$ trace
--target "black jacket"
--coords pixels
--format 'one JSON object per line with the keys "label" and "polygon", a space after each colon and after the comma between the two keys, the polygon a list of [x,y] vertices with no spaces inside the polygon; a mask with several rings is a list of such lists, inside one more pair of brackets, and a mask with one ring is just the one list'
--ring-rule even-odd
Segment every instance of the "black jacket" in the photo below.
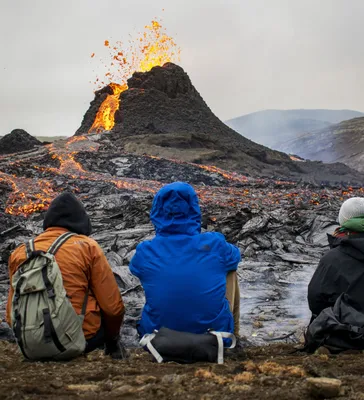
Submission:
{"label": "black jacket", "polygon": [[364,310],[364,234],[359,234],[348,237],[340,238],[329,235],[330,250],[322,257],[318,266],[308,286],[308,300],[309,306],[314,318],[324,309],[333,305],[341,293],[347,293],[357,306],[359,310]]}
{"label": "black jacket", "polygon": [[62,227],[67,229],[72,232],[88,236],[91,234],[92,230],[90,219],[83,205],[72,193],[64,192],[55,198],[48,209],[43,222],[43,229],[45,230],[51,227]]}

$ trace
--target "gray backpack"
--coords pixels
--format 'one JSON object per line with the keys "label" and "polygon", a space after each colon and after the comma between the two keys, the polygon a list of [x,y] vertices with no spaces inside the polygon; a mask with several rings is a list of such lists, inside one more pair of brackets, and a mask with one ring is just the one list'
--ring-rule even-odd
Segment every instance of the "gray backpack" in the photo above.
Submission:
{"label": "gray backpack", "polygon": [[54,256],[56,252],[64,242],[75,234],[68,231],[56,239],[47,252],[35,251],[33,239],[26,244],[27,259],[20,266],[12,278],[12,285],[14,292],[12,303],[12,321],[14,333],[20,348],[25,357],[32,360],[69,360],[83,353],[86,346],[86,342],[82,328],[88,297],[87,291],[82,309],[81,315],[77,315],[64,289],[62,275]]}
{"label": "gray backpack", "polygon": [[325,308],[311,323],[307,329],[305,336],[305,347],[301,350],[312,353],[318,348],[323,346],[329,349],[331,353],[338,353],[347,350],[364,350],[364,311],[361,305],[357,303],[346,293],[342,293],[337,299],[335,303],[332,307]]}

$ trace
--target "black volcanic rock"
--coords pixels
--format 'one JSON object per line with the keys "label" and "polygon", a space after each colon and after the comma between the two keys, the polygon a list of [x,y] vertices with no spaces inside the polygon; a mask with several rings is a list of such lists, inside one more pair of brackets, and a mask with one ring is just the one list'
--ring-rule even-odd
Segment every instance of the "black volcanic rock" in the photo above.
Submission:
{"label": "black volcanic rock", "polygon": [[162,67],[157,66],[147,73],[137,72],[128,80],[128,88],[150,90],[154,89],[165,94],[170,98],[174,99],[180,95],[189,95],[189,97],[194,97],[199,99],[206,106],[202,99],[192,84],[188,76],[181,67],[171,63],[167,63]]}
{"label": "black volcanic rock", "polygon": [[29,150],[35,147],[44,144],[38,140],[22,129],[14,129],[11,133],[6,135],[0,139],[0,154],[10,154],[23,151]]}
{"label": "black volcanic rock", "polygon": [[[128,81],[129,89],[121,93],[119,110],[115,114],[115,125],[110,136],[120,147],[129,152],[140,154],[146,153],[159,156],[209,164],[216,164],[224,168],[236,170],[242,170],[247,173],[256,172],[271,174],[270,165],[285,163],[289,163],[290,159],[286,154],[271,150],[255,143],[243,137],[222,123],[212,112],[192,84],[188,76],[181,67],[171,63],[167,63],[162,67],[154,67],[151,71],[144,73],[136,72]],[[111,89],[107,87],[97,93],[78,130],[76,135],[86,133],[92,124],[99,106]]]}

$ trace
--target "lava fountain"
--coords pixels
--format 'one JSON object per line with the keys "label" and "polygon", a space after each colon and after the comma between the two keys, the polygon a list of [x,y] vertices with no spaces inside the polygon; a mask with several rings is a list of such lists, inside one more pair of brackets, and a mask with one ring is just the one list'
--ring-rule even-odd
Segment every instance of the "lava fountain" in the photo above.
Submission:
{"label": "lava fountain", "polygon": [[[113,93],[108,95],[99,108],[94,121],[88,133],[99,133],[105,131],[110,131],[114,125],[114,116],[120,105],[120,94],[124,91],[128,89],[127,80],[135,72],[145,72],[149,71],[156,66],[161,66],[168,62],[172,62],[179,61],[180,54],[180,50],[173,39],[167,35],[165,28],[163,28],[159,21],[153,20],[150,25],[146,25],[144,32],[140,34],[134,41],[130,42],[129,48],[124,49],[123,42],[117,42],[112,46],[109,41],[105,40],[104,45],[110,50],[111,62],[107,69],[104,80],[96,79],[95,84],[105,85],[109,80],[109,86]],[[94,53],[90,56],[94,58]]]}

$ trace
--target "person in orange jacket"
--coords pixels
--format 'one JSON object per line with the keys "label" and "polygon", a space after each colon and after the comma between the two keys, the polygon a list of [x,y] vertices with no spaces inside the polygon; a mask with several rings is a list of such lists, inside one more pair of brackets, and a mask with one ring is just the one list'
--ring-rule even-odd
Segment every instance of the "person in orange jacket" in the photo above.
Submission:
{"label": "person in orange jacket", "polygon": [[[77,314],[80,314],[87,290],[89,292],[85,317],[83,324],[83,330],[87,343],[86,352],[105,346],[105,354],[109,354],[114,358],[123,358],[125,354],[119,340],[119,333],[125,311],[124,305],[114,275],[102,250],[96,241],[88,237],[92,229],[90,219],[82,203],[72,193],[61,193],[51,204],[45,216],[43,224],[44,232],[37,236],[34,241],[36,250],[47,251],[53,242],[62,234],[69,231],[77,234],[66,241],[58,250],[55,257],[61,271],[65,290]],[[7,306],[7,321],[11,327],[11,307],[13,295],[13,290],[11,284],[13,275],[21,264],[26,260],[26,252],[24,244],[14,250],[9,259],[9,266],[10,288]]]}

